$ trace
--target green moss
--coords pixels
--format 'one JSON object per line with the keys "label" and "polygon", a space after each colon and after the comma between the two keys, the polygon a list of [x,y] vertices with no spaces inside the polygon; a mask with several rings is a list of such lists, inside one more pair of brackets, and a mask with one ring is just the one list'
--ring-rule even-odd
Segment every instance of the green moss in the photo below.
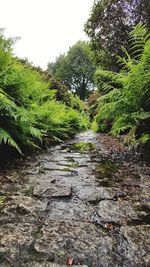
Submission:
{"label": "green moss", "polygon": [[73,164],[68,164],[68,167],[77,168],[79,167],[79,163],[71,163]]}
{"label": "green moss", "polygon": [[4,196],[0,196],[0,207],[4,205],[6,200],[6,197]]}
{"label": "green moss", "polygon": [[94,143],[88,142],[79,142],[74,144],[70,147],[74,150],[76,150],[82,152],[94,150],[96,149],[96,145]]}
{"label": "green moss", "polygon": [[36,239],[42,238],[42,234],[40,230],[38,229],[36,229],[32,231],[31,235]]}
{"label": "green moss", "polygon": [[30,186],[25,190],[24,194],[27,196],[33,196],[34,187],[32,185]]}

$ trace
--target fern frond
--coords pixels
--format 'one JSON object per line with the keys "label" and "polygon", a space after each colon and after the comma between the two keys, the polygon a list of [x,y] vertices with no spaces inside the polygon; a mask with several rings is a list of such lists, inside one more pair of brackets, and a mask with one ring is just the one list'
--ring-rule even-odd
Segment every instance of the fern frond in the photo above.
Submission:
{"label": "fern frond", "polygon": [[136,113],[132,113],[132,116],[135,118],[142,120],[150,119],[150,112],[134,112]]}
{"label": "fern frond", "polygon": [[32,136],[42,141],[42,139],[41,139],[43,134],[42,133],[38,128],[31,126],[29,128],[31,136]]}
{"label": "fern frond", "polygon": [[121,86],[120,82],[118,81],[118,77],[117,73],[111,71],[107,71],[100,68],[98,68],[94,76],[94,79],[99,91],[101,92],[108,93],[110,91],[111,91],[116,88],[120,88]]}
{"label": "fern frond", "polygon": [[144,46],[146,43],[150,38],[150,34],[147,30],[145,26],[145,25],[140,22],[140,23],[137,24],[132,31],[131,30],[129,37],[130,35],[131,49],[131,53],[132,57],[136,58],[140,58],[144,49]]}
{"label": "fern frond", "polygon": [[122,66],[122,69],[127,69],[128,70],[132,69],[133,65],[133,60],[127,51],[126,48],[122,47],[122,51],[124,52],[125,56],[126,57],[122,57],[118,56],[118,64],[119,62]]}
{"label": "fern frond", "polygon": [[7,131],[1,128],[0,129],[0,144],[5,143],[3,144],[7,144],[13,147],[18,150],[21,155],[22,153],[18,145],[15,141]]}

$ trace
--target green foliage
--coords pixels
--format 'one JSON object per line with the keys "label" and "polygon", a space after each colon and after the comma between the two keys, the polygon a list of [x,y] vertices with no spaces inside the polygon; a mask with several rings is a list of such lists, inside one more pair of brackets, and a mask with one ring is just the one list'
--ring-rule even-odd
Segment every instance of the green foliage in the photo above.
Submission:
{"label": "green foliage", "polygon": [[97,123],[95,119],[94,119],[92,123],[91,124],[91,130],[94,132],[98,132],[99,130],[98,131],[99,128]]}
{"label": "green foliage", "polygon": [[4,196],[0,196],[0,207],[3,206],[6,200],[6,197]]}
{"label": "green foliage", "polygon": [[94,59],[93,54],[88,43],[84,41],[79,41],[69,49],[66,55],[64,54],[59,56],[54,63],[49,63],[48,66],[48,71],[56,77],[56,78],[61,80],[61,82],[69,88],[69,90],[76,94],[81,98],[79,99],[85,100],[90,90],[92,89],[93,85],[93,75],[95,70]]}
{"label": "green foliage", "polygon": [[70,107],[66,107],[66,105],[62,103],[57,102],[56,100],[51,100],[53,101],[48,101],[44,103],[43,104],[40,108],[40,113],[39,110],[39,106],[34,106],[33,112],[36,117],[36,120],[39,128],[43,130],[51,139],[60,140],[67,138],[71,135],[72,135],[77,131],[86,129],[87,125],[87,118],[85,121],[85,114],[83,114],[83,115],[76,110],[75,110]]}
{"label": "green foliage", "polygon": [[99,67],[96,71],[94,77],[95,83],[99,91],[100,92],[105,94],[106,93],[107,93],[112,90],[116,88],[121,88],[122,86],[122,85],[119,80],[118,77],[117,73],[115,73],[111,71],[103,70],[103,69]]}
{"label": "green foliage", "polygon": [[97,149],[96,148],[96,145],[94,143],[88,142],[79,142],[77,143],[76,143],[72,145],[72,149],[82,152],[93,150]]}
{"label": "green foliage", "polygon": [[96,114],[98,106],[98,102],[101,95],[98,90],[96,90],[91,94],[90,95],[87,101],[88,111],[90,119],[93,120],[93,119]]}
{"label": "green foliage", "polygon": [[56,92],[56,100],[61,101],[67,105],[68,106],[70,106],[70,93],[68,91],[67,87],[60,82],[60,81],[55,79],[55,78],[50,76],[48,80],[49,84],[49,89],[51,90],[55,90]]}
{"label": "green foliage", "polygon": [[96,121],[98,125],[98,131],[109,131],[111,128],[114,117],[117,117],[118,114],[120,114],[118,103],[121,104],[119,101],[120,95],[120,91],[117,89],[115,89],[113,90],[107,94],[99,98],[99,100],[98,113],[96,117]]}
{"label": "green foliage", "polygon": [[[135,28],[130,35],[130,40],[132,40],[132,48],[134,48],[134,55],[130,56],[126,50],[126,57],[120,58],[119,61],[122,62],[123,66],[122,70],[117,74],[112,75],[112,82],[114,82],[114,75],[116,78],[117,82],[121,84],[123,88],[117,89],[113,89],[108,93],[100,98],[99,102],[98,113],[96,117],[96,121],[98,125],[98,131],[111,131],[111,133],[116,135],[129,132],[134,130],[134,137],[141,140],[141,142],[149,140],[150,128],[150,61],[150,40],[149,35],[142,24],[138,24]],[[108,80],[108,89],[110,85],[110,80]],[[100,76],[96,79],[101,79],[101,71]],[[106,72],[106,76],[108,76],[108,72]]]}
{"label": "green foliage", "polygon": [[150,134],[146,133],[143,133],[140,138],[141,143],[144,144],[145,144],[150,141]]}
{"label": "green foliage", "polygon": [[84,110],[85,106],[84,104],[77,95],[73,95],[71,92],[70,97],[70,105],[72,108],[82,112]]}
{"label": "green foliage", "polygon": [[131,54],[134,59],[138,58],[137,59],[139,60],[143,52],[144,47],[146,43],[150,37],[150,33],[148,33],[144,25],[140,22],[141,23],[137,24],[135,28],[131,31],[129,35],[129,39],[131,43]]}
{"label": "green foliage", "polygon": [[7,144],[15,148],[21,153],[21,151],[19,147],[15,141],[10,135],[7,131],[1,128],[0,129],[0,145],[2,143]]}
{"label": "green foliage", "polygon": [[[23,152],[25,148],[33,147],[37,148],[42,144],[43,140],[61,140],[68,137],[78,131],[86,129],[88,123],[88,119],[85,115],[83,105],[79,99],[68,92],[66,88],[51,77],[45,76],[45,73],[32,66],[28,63],[22,63],[21,60],[13,58],[11,47],[12,43],[10,39],[6,39],[0,34],[0,145],[11,147],[21,153]],[[62,90],[58,96],[58,89],[61,88]],[[54,84],[59,86],[52,88]]]}
{"label": "green foliage", "polygon": [[122,57],[124,53],[122,50],[122,44],[129,52],[130,44],[130,40],[128,37],[129,32],[141,21],[146,25],[147,29],[150,29],[150,1],[148,0],[114,0],[96,0],[94,2],[92,10],[88,19],[85,25],[85,31],[90,38],[92,46],[92,49],[95,53],[97,62],[103,67],[113,71],[117,71],[121,68],[117,61],[117,55]]}
{"label": "green foliage", "polygon": [[50,77],[49,80],[49,89],[52,91],[54,89],[56,93],[55,95],[56,99],[57,100],[62,102],[66,105],[75,109],[82,112],[84,109],[84,105],[83,101],[81,101],[79,97],[68,91],[67,87],[60,82],[60,81],[55,79],[54,77]]}

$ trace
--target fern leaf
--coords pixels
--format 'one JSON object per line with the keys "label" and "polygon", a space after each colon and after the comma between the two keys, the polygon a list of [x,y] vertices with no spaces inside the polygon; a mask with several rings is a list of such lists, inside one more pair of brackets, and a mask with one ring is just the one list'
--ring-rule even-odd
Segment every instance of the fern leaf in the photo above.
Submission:
{"label": "fern leaf", "polygon": [[32,126],[30,126],[30,133],[32,136],[41,140],[42,134],[42,132],[38,129]]}
{"label": "fern leaf", "polygon": [[8,145],[13,147],[18,150],[21,155],[22,153],[18,145],[15,141],[7,131],[1,128],[0,129],[0,144],[5,143],[3,144],[8,144]]}

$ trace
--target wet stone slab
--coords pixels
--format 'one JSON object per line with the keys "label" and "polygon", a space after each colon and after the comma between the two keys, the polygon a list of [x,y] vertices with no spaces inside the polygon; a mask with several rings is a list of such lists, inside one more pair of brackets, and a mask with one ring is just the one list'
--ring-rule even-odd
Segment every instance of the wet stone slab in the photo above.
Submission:
{"label": "wet stone slab", "polygon": [[105,222],[113,222],[117,223],[121,225],[127,224],[130,220],[135,219],[137,218],[137,214],[132,205],[129,201],[120,200],[116,201],[111,201],[107,200],[109,201],[102,201],[98,204],[97,208],[97,212],[101,220]]}
{"label": "wet stone slab", "polygon": [[86,221],[90,220],[91,215],[93,210],[93,207],[88,207],[90,206],[86,205],[77,199],[74,199],[72,202],[68,201],[69,202],[64,201],[64,202],[53,201],[49,203],[47,210],[48,217],[52,219],[61,220],[75,220],[80,222],[81,221],[86,220]]}
{"label": "wet stone slab", "polygon": [[62,185],[56,184],[57,185],[50,184],[52,185],[48,187],[42,186],[44,185],[39,185],[35,186],[33,193],[34,196],[50,197],[70,197],[72,193],[72,189],[71,185],[69,186]]}
{"label": "wet stone slab", "polygon": [[131,264],[130,266],[139,266],[137,267],[144,266],[150,266],[150,226],[146,225],[142,225],[138,226],[134,226],[130,227],[126,226],[125,227],[121,227],[120,231],[120,235],[124,236],[121,242],[118,247],[118,253],[119,253],[127,259]]}
{"label": "wet stone slab", "polygon": [[[42,238],[38,239],[35,244],[34,248],[37,252],[41,252],[49,255],[49,257],[56,255],[60,255],[59,260],[57,257],[58,263],[63,263],[67,256],[71,254],[74,259],[74,264],[86,264],[89,266],[99,266],[96,265],[98,261],[104,263],[102,266],[108,266],[104,264],[105,263],[111,264],[111,259],[110,255],[113,254],[113,247],[115,242],[112,237],[106,235],[102,230],[91,224],[83,222],[67,221],[63,221],[47,220],[43,226],[41,230],[42,234]],[[115,266],[113,265],[107,265],[110,266]]]}
{"label": "wet stone slab", "polygon": [[47,206],[47,202],[45,198],[43,201],[24,196],[13,196],[9,198],[9,199],[1,209],[0,220],[0,225],[2,226],[9,223],[11,224],[20,223],[28,223],[30,224],[35,223],[35,225],[37,221],[40,216],[45,213]]}
{"label": "wet stone slab", "polygon": [[11,197],[10,201],[7,202],[7,207],[3,210],[8,213],[14,211],[15,209],[18,213],[19,214],[25,215],[26,214],[33,213],[31,214],[38,212],[43,211],[45,210],[47,206],[47,202],[45,201],[36,200],[30,197],[22,196],[15,196]]}
{"label": "wet stone slab", "polygon": [[96,187],[92,185],[87,185],[85,186],[77,186],[74,190],[76,194],[79,198],[80,199],[84,201],[87,201],[94,204],[102,200],[109,199],[113,199],[114,195],[115,194],[114,189],[110,189],[102,187]]}
{"label": "wet stone slab", "polygon": [[61,165],[56,163],[50,162],[46,162],[44,163],[43,164],[43,169],[46,170],[50,171],[57,170],[63,172],[61,173],[66,172],[71,172],[71,173],[76,171],[77,170],[73,169],[73,166],[75,166],[70,164],[70,167],[69,164],[66,163],[66,167],[65,165]]}
{"label": "wet stone slab", "polygon": [[28,252],[30,249],[32,245],[33,239],[34,239],[32,235],[33,232],[37,230],[35,226],[27,223],[21,224],[13,223],[15,224],[10,223],[12,224],[6,224],[0,227],[0,252],[4,259],[7,259],[11,266],[15,266],[18,267],[22,265],[20,264],[29,257]]}

